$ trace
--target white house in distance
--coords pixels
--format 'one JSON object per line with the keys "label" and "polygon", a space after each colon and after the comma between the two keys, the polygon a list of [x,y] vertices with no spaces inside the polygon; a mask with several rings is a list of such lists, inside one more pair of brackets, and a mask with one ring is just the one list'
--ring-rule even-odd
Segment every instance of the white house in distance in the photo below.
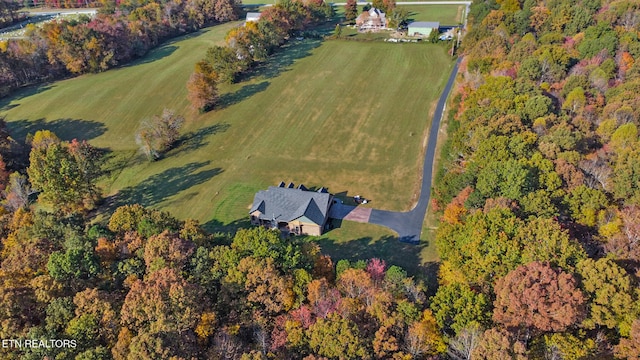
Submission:
{"label": "white house in distance", "polygon": [[383,29],[387,27],[387,22],[385,13],[378,9],[373,7],[367,11],[363,11],[356,19],[356,24],[360,30],[374,30]]}
{"label": "white house in distance", "polygon": [[439,22],[424,22],[418,21],[420,22],[413,22],[408,24],[408,28],[407,35],[411,36],[415,36],[428,37],[432,31],[438,31],[440,25]]}
{"label": "white house in distance", "polygon": [[261,14],[260,12],[248,12],[246,15],[245,23],[246,22],[258,22],[260,18]]}

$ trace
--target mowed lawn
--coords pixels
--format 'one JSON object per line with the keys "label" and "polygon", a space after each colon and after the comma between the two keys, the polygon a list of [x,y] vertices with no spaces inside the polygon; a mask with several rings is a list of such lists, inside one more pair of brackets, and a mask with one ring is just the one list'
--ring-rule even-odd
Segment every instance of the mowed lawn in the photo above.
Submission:
{"label": "mowed lawn", "polygon": [[438,260],[436,248],[431,241],[424,241],[417,245],[402,243],[398,241],[394,232],[382,226],[344,221],[338,228],[326,233],[315,241],[320,245],[323,254],[329,254],[333,260],[346,259],[351,261],[366,260],[376,257],[384,259],[388,265],[397,265],[405,269],[411,274],[423,274],[428,279],[434,280],[436,272],[433,267]]}
{"label": "mowed lawn", "polygon": [[[52,129],[63,139],[88,139],[93,145],[111,150],[110,175],[101,181],[106,193],[116,205],[135,202],[169,211],[179,218],[196,218],[213,230],[245,223],[254,192],[283,181],[314,187],[324,186],[343,196],[361,195],[371,200],[371,207],[393,210],[409,210],[417,193],[426,133],[435,99],[439,96],[452,64],[443,47],[427,44],[392,44],[368,42],[307,40],[296,42],[275,56],[249,79],[238,84],[221,86],[221,106],[215,111],[200,115],[191,108],[186,98],[185,84],[196,62],[210,45],[222,42],[225,33],[236,23],[218,26],[165,45],[131,66],[57,82],[47,87],[26,90],[0,105],[18,138],[42,128]],[[134,138],[140,120],[162,112],[165,106],[186,117],[181,144],[157,162],[148,162],[138,153]],[[344,235],[350,237],[367,235],[374,241],[390,233],[371,225],[362,225]],[[339,230],[334,241],[343,242]]]}
{"label": "mowed lawn", "polygon": [[77,138],[90,140],[93,145],[114,150],[131,150],[135,148],[134,134],[141,119],[160,113],[165,107],[174,109],[192,119],[192,114],[184,113],[188,107],[186,82],[193,70],[195,62],[204,56],[206,48],[214,44],[222,44],[225,33],[239,23],[230,23],[213,27],[199,33],[194,33],[170,42],[150,52],[146,57],[128,65],[97,74],[90,74],[19,92],[7,105],[7,99],[1,99],[2,109],[12,127],[19,137],[42,128],[52,129],[63,139]]}
{"label": "mowed lawn", "polygon": [[463,13],[465,5],[398,5],[408,10],[409,14],[408,21],[435,21],[440,22],[441,25],[450,25],[448,26],[456,25],[462,22]]}

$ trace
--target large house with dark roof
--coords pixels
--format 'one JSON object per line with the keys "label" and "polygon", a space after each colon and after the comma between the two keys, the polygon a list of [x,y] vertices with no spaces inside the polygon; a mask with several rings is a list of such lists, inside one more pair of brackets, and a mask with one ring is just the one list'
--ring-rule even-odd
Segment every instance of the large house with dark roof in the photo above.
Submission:
{"label": "large house with dark roof", "polygon": [[271,186],[266,190],[262,190],[256,193],[250,212],[251,224],[260,225],[297,235],[321,235],[328,221],[329,209],[332,203],[333,196],[324,189],[317,191],[309,191],[302,185],[295,189],[293,183],[285,187],[283,182],[278,186]]}

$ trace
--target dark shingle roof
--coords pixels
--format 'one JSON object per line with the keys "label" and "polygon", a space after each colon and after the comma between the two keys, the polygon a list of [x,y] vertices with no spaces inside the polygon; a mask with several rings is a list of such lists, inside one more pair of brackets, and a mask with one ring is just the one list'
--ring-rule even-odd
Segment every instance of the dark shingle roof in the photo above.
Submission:
{"label": "dark shingle roof", "polygon": [[252,213],[257,210],[261,212],[260,219],[267,220],[271,220],[274,218],[278,221],[289,222],[304,216],[316,224],[323,225],[328,214],[331,198],[331,194],[290,188],[285,188],[272,186],[267,190],[263,190],[256,193],[253,204],[249,213]]}

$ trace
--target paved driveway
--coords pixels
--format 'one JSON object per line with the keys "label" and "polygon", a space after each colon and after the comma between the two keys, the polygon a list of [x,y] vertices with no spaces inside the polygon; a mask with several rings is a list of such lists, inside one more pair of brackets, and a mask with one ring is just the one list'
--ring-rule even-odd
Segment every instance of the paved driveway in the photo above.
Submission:
{"label": "paved driveway", "polygon": [[329,217],[336,219],[340,219],[364,223],[368,223],[373,209],[369,208],[365,208],[348,205],[345,205],[340,203],[336,203],[332,205],[329,213]]}
{"label": "paved driveway", "polygon": [[[462,58],[459,58],[454,67],[446,85],[438,101],[431,126],[424,161],[420,196],[416,205],[413,209],[407,212],[396,212],[376,209],[372,209],[367,222],[380,225],[390,228],[398,234],[400,241],[418,244],[420,241],[420,236],[422,227],[430,199],[430,194],[432,179],[432,172],[435,150],[440,123],[444,111],[444,107],[449,93],[453,85]],[[348,220],[345,216],[344,220]]]}

